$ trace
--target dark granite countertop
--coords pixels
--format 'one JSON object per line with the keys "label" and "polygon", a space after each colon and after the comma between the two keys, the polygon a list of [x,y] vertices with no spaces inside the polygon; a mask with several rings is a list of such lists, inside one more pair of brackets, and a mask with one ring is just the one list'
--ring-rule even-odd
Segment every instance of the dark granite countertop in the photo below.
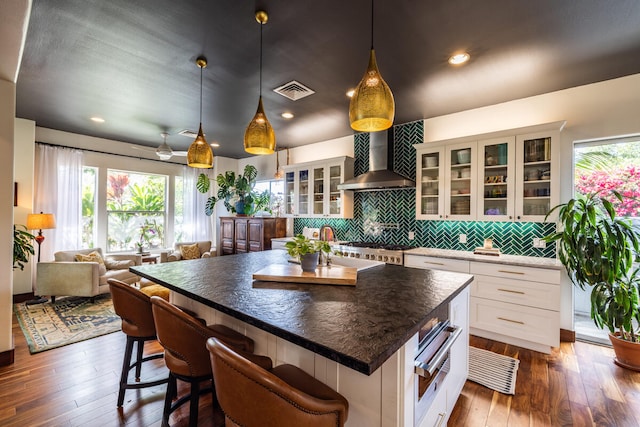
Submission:
{"label": "dark granite countertop", "polygon": [[342,286],[253,281],[251,274],[271,264],[288,262],[286,251],[266,251],[253,253],[132,267],[131,271],[213,308],[367,375],[371,374],[412,337],[429,318],[429,314],[443,303],[447,303],[471,282],[472,275],[440,271],[416,269],[392,265],[382,265],[358,272],[357,286]]}

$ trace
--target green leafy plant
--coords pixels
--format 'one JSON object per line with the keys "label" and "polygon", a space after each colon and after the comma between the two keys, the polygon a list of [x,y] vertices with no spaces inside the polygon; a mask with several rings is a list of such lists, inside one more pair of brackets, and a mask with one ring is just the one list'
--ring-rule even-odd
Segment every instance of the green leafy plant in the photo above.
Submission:
{"label": "green leafy plant", "polygon": [[[555,207],[547,214],[547,218],[557,209],[562,230],[543,238],[547,242],[557,242],[559,251],[559,260],[565,267],[573,284],[583,289],[591,286],[591,316],[597,326],[603,330],[606,326],[611,333],[618,332],[621,339],[634,342],[638,341],[638,327],[636,322],[640,321],[640,308],[638,296],[639,283],[637,270],[633,270],[635,262],[639,260],[638,255],[640,238],[636,229],[628,218],[617,217],[612,202],[601,196],[599,192],[579,196]],[[613,192],[614,197],[622,202],[623,198],[619,193]]]}
{"label": "green leafy plant", "polygon": [[13,246],[13,269],[20,268],[20,270],[24,270],[24,265],[29,262],[30,255],[34,255],[33,239],[36,237],[28,232],[24,225],[20,225],[18,226],[14,225],[13,230],[14,237]]}
{"label": "green leafy plant", "polygon": [[[205,213],[209,216],[213,214],[215,206],[218,201],[222,200],[227,210],[236,214],[236,202],[242,202],[248,208],[247,212],[254,212],[253,202],[256,195],[253,189],[255,185],[257,176],[257,169],[252,165],[246,165],[242,174],[237,175],[232,171],[228,171],[217,175],[216,180],[218,187],[217,195],[209,197],[205,206]],[[206,174],[200,174],[197,181],[196,186],[199,192],[206,193],[210,190],[211,180]]]}
{"label": "green leafy plant", "polygon": [[301,234],[297,234],[292,241],[285,242],[285,248],[290,256],[297,258],[307,254],[311,254],[322,251],[328,254],[331,252],[331,248],[328,242],[317,240],[312,241]]}

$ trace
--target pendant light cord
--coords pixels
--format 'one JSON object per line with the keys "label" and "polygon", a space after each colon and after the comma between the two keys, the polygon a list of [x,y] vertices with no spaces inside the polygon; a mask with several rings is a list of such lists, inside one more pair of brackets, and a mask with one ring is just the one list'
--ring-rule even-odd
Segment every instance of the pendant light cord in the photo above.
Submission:
{"label": "pendant light cord", "polygon": [[260,98],[262,94],[262,73],[263,53],[263,29],[264,23],[260,23],[260,71],[259,82],[259,86]]}
{"label": "pendant light cord", "polygon": [[203,89],[203,67],[204,66],[200,65],[200,126],[202,122],[202,107]]}
{"label": "pendant light cord", "polygon": [[375,49],[374,48],[374,0],[371,0],[371,50]]}

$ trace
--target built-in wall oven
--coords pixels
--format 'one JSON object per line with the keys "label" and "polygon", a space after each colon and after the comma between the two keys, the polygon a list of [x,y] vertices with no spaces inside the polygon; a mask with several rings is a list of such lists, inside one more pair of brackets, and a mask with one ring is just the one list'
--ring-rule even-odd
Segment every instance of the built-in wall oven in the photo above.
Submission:
{"label": "built-in wall oven", "polygon": [[414,425],[418,427],[431,405],[436,395],[442,386],[450,367],[450,349],[461,333],[462,329],[451,325],[448,316],[448,305],[442,305],[418,333],[419,343],[417,353],[414,362],[414,369],[416,377],[414,383]]}

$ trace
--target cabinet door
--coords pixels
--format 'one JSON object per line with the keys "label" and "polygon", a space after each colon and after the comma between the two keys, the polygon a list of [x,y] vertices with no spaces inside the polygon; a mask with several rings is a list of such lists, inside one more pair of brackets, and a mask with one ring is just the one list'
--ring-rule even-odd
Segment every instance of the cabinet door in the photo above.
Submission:
{"label": "cabinet door", "polygon": [[477,214],[478,220],[493,221],[512,221],[515,216],[515,158],[515,137],[508,137],[479,141],[477,145],[478,185],[478,207]]}
{"label": "cabinet door", "polygon": [[419,151],[417,152],[416,179],[417,184],[416,189],[416,219],[444,219],[444,169],[444,148],[438,149]]}
{"label": "cabinet door", "polygon": [[233,219],[229,219],[221,218],[220,223],[221,255],[228,255],[234,253],[234,235],[235,227]]}
{"label": "cabinet door", "polygon": [[475,142],[458,144],[445,147],[445,192],[444,196],[445,204],[445,218],[449,220],[474,220],[476,216],[476,193],[477,195],[476,174],[476,151],[477,147]]}
{"label": "cabinet door", "polygon": [[559,131],[546,131],[516,136],[516,204],[515,209],[516,221],[543,222],[548,211],[558,203],[559,197],[559,135]]}
{"label": "cabinet door", "polygon": [[325,181],[325,188],[327,192],[327,208],[325,211],[328,216],[333,217],[342,217],[344,212],[344,207],[345,199],[344,192],[338,191],[338,186],[344,179],[344,172],[342,164],[331,164],[327,166],[328,174]]}
{"label": "cabinet door", "polygon": [[248,251],[247,230],[247,220],[239,219],[235,219],[235,253],[244,253]]}
{"label": "cabinet door", "polygon": [[328,209],[325,207],[326,201],[325,169],[324,165],[322,165],[311,168],[313,184],[312,191],[312,209],[311,216],[318,217],[322,217]]}
{"label": "cabinet door", "polygon": [[298,180],[297,185],[297,215],[306,216],[310,215],[310,200],[311,188],[309,180],[310,180],[310,172],[309,168],[297,169],[297,176]]}
{"label": "cabinet door", "polygon": [[295,183],[296,179],[296,174],[295,170],[290,170],[285,173],[285,184],[284,182],[285,190],[284,188],[285,196],[285,216],[292,216],[296,214],[296,187]]}
{"label": "cabinet door", "polygon": [[256,252],[264,250],[263,244],[264,238],[264,232],[263,221],[259,219],[253,219],[248,221],[247,229],[248,252]]}

